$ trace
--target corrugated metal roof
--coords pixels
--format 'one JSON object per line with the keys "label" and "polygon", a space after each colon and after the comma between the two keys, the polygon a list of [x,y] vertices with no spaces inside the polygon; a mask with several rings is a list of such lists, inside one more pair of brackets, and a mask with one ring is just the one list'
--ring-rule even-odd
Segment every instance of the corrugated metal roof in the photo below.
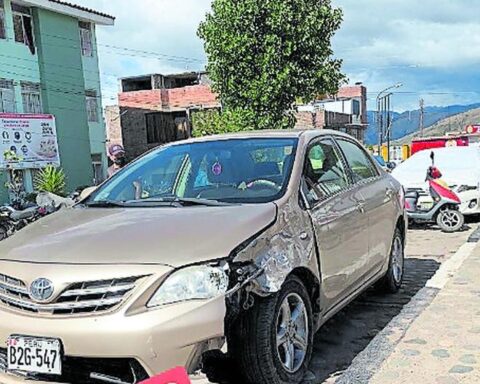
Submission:
{"label": "corrugated metal roof", "polygon": [[72,3],[59,0],[49,0],[50,2],[55,3],[62,5],[63,5],[76,9],[94,14],[100,16],[108,18],[115,20],[115,17],[112,16],[92,9],[75,4]]}

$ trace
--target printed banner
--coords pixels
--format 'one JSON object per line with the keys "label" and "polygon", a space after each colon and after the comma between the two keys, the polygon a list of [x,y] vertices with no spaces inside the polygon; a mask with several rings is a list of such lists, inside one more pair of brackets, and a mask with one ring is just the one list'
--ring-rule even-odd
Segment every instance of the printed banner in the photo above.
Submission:
{"label": "printed banner", "polygon": [[[3,169],[7,168],[28,169],[42,168],[48,165],[60,166],[60,162],[56,130],[55,119],[53,115],[31,114],[10,114],[0,113],[0,168]],[[5,160],[4,155],[6,151],[10,151],[16,154],[19,160],[14,162]]]}

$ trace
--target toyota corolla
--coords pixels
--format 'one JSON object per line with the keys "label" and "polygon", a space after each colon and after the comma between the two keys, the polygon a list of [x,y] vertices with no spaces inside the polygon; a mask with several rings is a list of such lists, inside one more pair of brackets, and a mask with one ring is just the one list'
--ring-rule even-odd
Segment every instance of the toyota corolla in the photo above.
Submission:
{"label": "toyota corolla", "polygon": [[135,383],[176,366],[185,366],[190,375],[203,370],[207,354],[222,353],[236,364],[246,383],[300,383],[307,369],[312,351],[313,336],[323,323],[370,286],[392,292],[399,290],[404,270],[405,221],[403,191],[399,183],[382,170],[358,142],[344,134],[327,130],[249,133],[194,139],[162,146],[131,163],[76,206],[43,219],[0,244],[0,378],[0,382],[38,381],[64,383]]}

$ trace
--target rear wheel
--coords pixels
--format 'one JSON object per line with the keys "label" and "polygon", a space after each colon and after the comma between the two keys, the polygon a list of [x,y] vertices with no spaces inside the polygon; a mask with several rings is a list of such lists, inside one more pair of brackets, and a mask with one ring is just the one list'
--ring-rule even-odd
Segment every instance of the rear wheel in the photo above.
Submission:
{"label": "rear wheel", "polygon": [[255,306],[240,319],[240,323],[235,336],[232,341],[235,358],[238,362],[247,382],[251,384],[297,384],[301,382],[306,373],[311,356],[313,335],[312,308],[309,295],[302,281],[296,277],[291,277],[286,282],[280,292],[267,298],[259,298]]}
{"label": "rear wheel", "polygon": [[463,227],[464,223],[464,216],[460,211],[451,209],[445,209],[440,212],[437,217],[437,224],[443,232],[455,232],[459,230]]}
{"label": "rear wheel", "polygon": [[381,291],[389,293],[395,293],[399,290],[401,286],[403,281],[404,271],[404,241],[403,236],[401,231],[397,228],[395,231],[392,244],[389,260],[389,265],[388,270],[386,274],[377,284],[377,288]]}

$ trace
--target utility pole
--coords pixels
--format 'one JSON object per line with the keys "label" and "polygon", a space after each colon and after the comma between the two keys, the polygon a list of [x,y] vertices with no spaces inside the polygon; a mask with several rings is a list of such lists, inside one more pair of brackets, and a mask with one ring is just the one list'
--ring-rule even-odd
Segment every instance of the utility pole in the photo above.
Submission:
{"label": "utility pole", "polygon": [[[388,100],[388,108],[390,108],[390,96],[393,94],[384,95],[387,91],[399,88],[404,84],[400,83],[396,84],[386,88],[378,93],[376,100],[377,104],[377,118],[378,140],[378,153],[381,157],[382,153],[382,148],[384,135],[388,127],[389,113],[387,109],[387,98]],[[387,127],[384,126],[387,121]]]}
{"label": "utility pole", "polygon": [[424,99],[420,99],[420,111],[419,122],[419,126],[420,136],[423,137],[424,135],[424,112],[425,114],[424,107]]}

